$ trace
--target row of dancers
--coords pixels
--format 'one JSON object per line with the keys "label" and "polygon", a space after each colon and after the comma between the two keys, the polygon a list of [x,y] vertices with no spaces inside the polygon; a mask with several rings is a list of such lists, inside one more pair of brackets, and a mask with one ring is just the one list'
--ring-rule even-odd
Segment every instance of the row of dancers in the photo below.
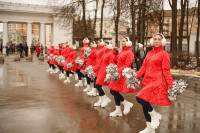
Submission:
{"label": "row of dancers", "polygon": [[[83,91],[92,96],[97,96],[98,94],[99,100],[93,104],[96,107],[105,107],[112,101],[106,95],[106,94],[102,87],[107,85],[110,90],[110,93],[114,96],[115,104],[116,109],[108,115],[112,117],[127,115],[130,111],[134,104],[125,99],[120,93],[135,93],[137,89],[128,89],[125,76],[122,75],[122,71],[126,68],[130,68],[133,62],[134,58],[134,54],[132,51],[132,43],[128,37],[123,38],[121,43],[122,51],[119,53],[113,45],[109,42],[104,42],[101,38],[96,45],[95,41],[89,42],[88,38],[83,38],[83,47],[81,48],[80,55],[77,55],[77,49],[76,45],[72,45],[70,49],[69,43],[65,43],[61,51],[57,45],[55,49],[53,45],[47,56],[48,56],[47,63],[49,64],[49,68],[47,71],[51,73],[51,74],[56,73],[60,70],[59,79],[65,79],[65,75],[64,72],[66,72],[66,80],[63,81],[66,83],[70,83],[70,75],[75,74],[75,79],[79,82],[74,86],[78,87],[83,86],[82,80],[84,77],[86,87]],[[147,55],[140,70],[136,72],[137,76],[137,80],[143,76],[141,89],[136,96],[136,100],[142,105],[144,114],[146,121],[146,128],[139,133],[154,133],[156,128],[159,126],[162,115],[153,109],[150,103],[162,106],[167,106],[171,105],[171,101],[169,99],[167,95],[168,88],[173,88],[173,81],[172,76],[170,72],[170,55],[162,49],[166,42],[164,35],[157,33],[151,38],[150,42],[152,45],[152,49]],[[106,78],[106,67],[111,63],[117,65],[120,78],[115,81],[110,80],[109,84],[103,80]],[[93,72],[95,73],[95,77],[93,80],[88,76],[86,72],[82,73],[81,71],[92,65],[93,67]],[[84,48],[88,48],[90,43],[91,52],[90,52],[89,57],[84,57]],[[57,56],[61,56],[66,61],[57,61],[54,57]],[[77,57],[84,62],[81,64],[76,61]],[[121,110],[121,105],[125,106],[124,107],[124,111]],[[91,86],[92,82],[94,84]]]}

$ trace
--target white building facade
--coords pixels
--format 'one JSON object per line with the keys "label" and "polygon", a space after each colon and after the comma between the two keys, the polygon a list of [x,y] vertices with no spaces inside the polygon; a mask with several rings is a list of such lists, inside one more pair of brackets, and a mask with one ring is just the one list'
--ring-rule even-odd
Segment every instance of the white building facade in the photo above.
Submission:
{"label": "white building facade", "polygon": [[36,23],[39,24],[39,43],[45,45],[46,45],[45,38],[46,40],[46,34],[45,36],[46,31],[45,26],[47,25],[51,25],[51,38],[52,44],[50,45],[57,45],[60,43],[65,43],[67,40],[70,44],[72,43],[73,35],[73,22],[70,20],[68,20],[68,27],[63,28],[61,23],[58,20],[55,15],[56,14],[55,9],[56,8],[46,6],[36,5],[23,4],[19,4],[4,2],[0,2],[0,22],[3,23],[3,46],[5,46],[9,39],[8,38],[8,23],[26,23],[26,30],[27,28],[26,35],[26,42],[30,49],[30,47],[32,43],[32,24]]}

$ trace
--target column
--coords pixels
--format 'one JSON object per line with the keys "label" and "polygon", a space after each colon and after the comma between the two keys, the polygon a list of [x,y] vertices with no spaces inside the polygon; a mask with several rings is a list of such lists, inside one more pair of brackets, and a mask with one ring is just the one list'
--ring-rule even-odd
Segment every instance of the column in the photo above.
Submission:
{"label": "column", "polygon": [[44,37],[45,33],[45,26],[44,28],[45,24],[44,23],[40,23],[40,45],[41,43],[44,47],[45,45],[45,35]]}
{"label": "column", "polygon": [[27,23],[27,44],[29,48],[29,52],[30,54],[30,49],[32,42],[32,23],[28,22]]}
{"label": "column", "polygon": [[[6,46],[6,45],[8,41],[8,22],[6,21],[7,22],[3,22],[3,47]],[[6,50],[4,47],[3,49],[3,54],[7,53],[6,52]]]}

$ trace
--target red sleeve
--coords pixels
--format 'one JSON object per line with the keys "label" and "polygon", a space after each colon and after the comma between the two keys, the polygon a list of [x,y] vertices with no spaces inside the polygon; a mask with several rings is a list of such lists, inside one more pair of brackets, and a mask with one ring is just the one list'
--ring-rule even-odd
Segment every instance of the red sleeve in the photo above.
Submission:
{"label": "red sleeve", "polygon": [[163,56],[162,66],[162,70],[166,81],[170,89],[171,88],[173,87],[173,82],[174,82],[172,78],[172,76],[170,70],[170,57],[168,53],[165,53],[167,54]]}
{"label": "red sleeve", "polygon": [[134,54],[128,54],[126,57],[126,61],[123,67],[122,67],[117,71],[121,74],[123,70],[127,67],[131,67],[131,65],[133,62],[134,58]]}
{"label": "red sleeve", "polygon": [[81,50],[80,55],[80,59],[84,59],[83,55],[84,51],[84,47],[82,47]]}

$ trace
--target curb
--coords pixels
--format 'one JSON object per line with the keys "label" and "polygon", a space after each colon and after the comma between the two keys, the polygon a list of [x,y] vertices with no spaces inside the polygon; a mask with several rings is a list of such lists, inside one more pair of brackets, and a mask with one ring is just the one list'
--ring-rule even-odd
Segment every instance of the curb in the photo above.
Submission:
{"label": "curb", "polygon": [[193,74],[191,75],[196,75],[200,76],[200,72],[196,72],[192,71],[182,70],[170,69],[170,72],[173,73],[187,74],[191,74],[189,75]]}

